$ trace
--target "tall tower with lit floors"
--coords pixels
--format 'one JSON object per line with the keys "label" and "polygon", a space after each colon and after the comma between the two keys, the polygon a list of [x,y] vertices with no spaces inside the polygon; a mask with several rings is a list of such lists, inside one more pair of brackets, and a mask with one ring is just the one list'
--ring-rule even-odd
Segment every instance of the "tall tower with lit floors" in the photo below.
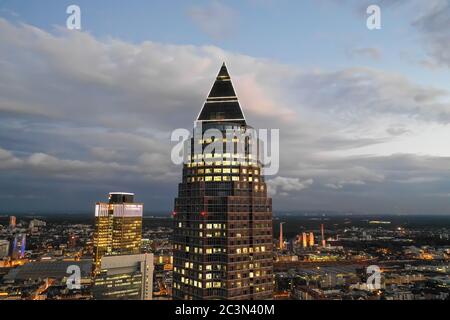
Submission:
{"label": "tall tower with lit floors", "polygon": [[142,227],[143,203],[134,203],[134,193],[111,192],[107,203],[98,202],[95,207],[95,224],[93,244],[94,253],[93,274],[94,283],[92,289],[94,300],[152,300],[153,262],[153,254],[141,254]]}
{"label": "tall tower with lit floors", "polygon": [[[273,268],[272,201],[267,196],[267,190],[259,159],[252,156],[249,151],[252,144],[258,143],[243,137],[252,128],[248,126],[232,84],[227,67],[223,64],[209,95],[195,123],[194,134],[187,152],[189,156],[183,167],[182,181],[179,185],[178,196],[175,200],[173,244],[174,248],[174,276],[173,295],[174,299],[235,299],[272,299],[273,283]],[[209,153],[208,148],[211,143],[223,144],[222,152],[216,151]],[[202,134],[211,129],[223,135],[207,138]],[[242,152],[236,152],[236,143],[243,143]],[[239,132],[231,138],[227,138],[226,132]],[[197,136],[200,127],[202,135]]]}

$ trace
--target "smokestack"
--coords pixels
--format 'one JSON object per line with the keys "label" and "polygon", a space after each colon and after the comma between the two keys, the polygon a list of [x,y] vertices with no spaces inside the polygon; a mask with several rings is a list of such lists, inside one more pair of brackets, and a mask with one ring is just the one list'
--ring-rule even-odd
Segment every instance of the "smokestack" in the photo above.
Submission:
{"label": "smokestack", "polygon": [[279,246],[280,250],[283,250],[284,248],[283,231],[283,226],[284,222],[280,222],[280,233]]}
{"label": "smokestack", "polygon": [[326,243],[324,235],[324,224],[321,224],[321,233],[322,247],[326,247]]}

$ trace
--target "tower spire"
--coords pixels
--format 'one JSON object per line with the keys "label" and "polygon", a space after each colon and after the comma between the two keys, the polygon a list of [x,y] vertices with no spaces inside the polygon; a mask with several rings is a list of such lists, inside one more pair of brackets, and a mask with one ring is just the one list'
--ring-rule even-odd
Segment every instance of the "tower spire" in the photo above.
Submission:
{"label": "tower spire", "polygon": [[218,122],[227,121],[238,122],[244,124],[246,124],[245,118],[241,108],[237,97],[225,62],[223,62],[212,88],[204,105],[196,121],[209,122]]}

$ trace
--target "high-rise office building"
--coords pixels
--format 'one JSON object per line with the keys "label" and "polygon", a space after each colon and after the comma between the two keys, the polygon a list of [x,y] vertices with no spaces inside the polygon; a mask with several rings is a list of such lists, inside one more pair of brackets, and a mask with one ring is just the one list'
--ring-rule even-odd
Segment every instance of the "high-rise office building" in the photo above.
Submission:
{"label": "high-rise office building", "polygon": [[101,258],[106,255],[130,255],[139,254],[141,251],[143,203],[134,203],[134,194],[130,193],[117,192],[109,193],[109,203],[97,203],[95,209],[95,225],[93,246],[94,252],[94,270],[98,270],[100,266]]}
{"label": "high-rise office building", "polygon": [[[253,129],[248,126],[232,84],[227,68],[224,63],[197,119],[189,147],[185,149],[189,155],[183,167],[183,175],[175,202],[173,244],[174,242],[174,276],[173,299],[272,299],[273,283],[272,201],[268,197],[260,160],[249,152],[259,143],[246,135]],[[211,143],[222,145],[222,152],[208,151]],[[208,136],[209,129],[216,130],[214,137]],[[242,147],[236,153],[236,146],[240,143]]]}
{"label": "high-rise office building", "polygon": [[92,291],[94,299],[99,300],[151,300],[153,288],[153,273],[154,269],[153,254],[139,254],[135,255],[127,255],[105,256],[102,258],[99,270],[94,280]]}

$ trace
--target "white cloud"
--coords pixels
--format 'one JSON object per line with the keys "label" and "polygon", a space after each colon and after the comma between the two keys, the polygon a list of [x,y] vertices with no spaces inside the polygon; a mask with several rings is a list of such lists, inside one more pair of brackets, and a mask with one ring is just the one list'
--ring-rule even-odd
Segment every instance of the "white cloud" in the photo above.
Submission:
{"label": "white cloud", "polygon": [[309,187],[314,183],[313,179],[302,180],[301,182],[299,178],[291,178],[278,176],[274,178],[267,181],[268,191],[271,196],[275,196],[279,191],[281,195],[286,196],[291,192],[298,192],[303,190]]}
{"label": "white cloud", "polygon": [[238,13],[230,7],[222,2],[214,0],[203,6],[193,6],[187,13],[192,20],[203,32],[216,39],[220,39],[228,37],[234,34],[235,31],[239,22],[238,17]]}
{"label": "white cloud", "polygon": [[353,48],[348,51],[348,55],[351,57],[355,57],[356,58],[360,57],[365,58],[369,58],[376,61],[381,60],[382,56],[382,52],[379,48],[369,47],[364,47],[360,48]]}

